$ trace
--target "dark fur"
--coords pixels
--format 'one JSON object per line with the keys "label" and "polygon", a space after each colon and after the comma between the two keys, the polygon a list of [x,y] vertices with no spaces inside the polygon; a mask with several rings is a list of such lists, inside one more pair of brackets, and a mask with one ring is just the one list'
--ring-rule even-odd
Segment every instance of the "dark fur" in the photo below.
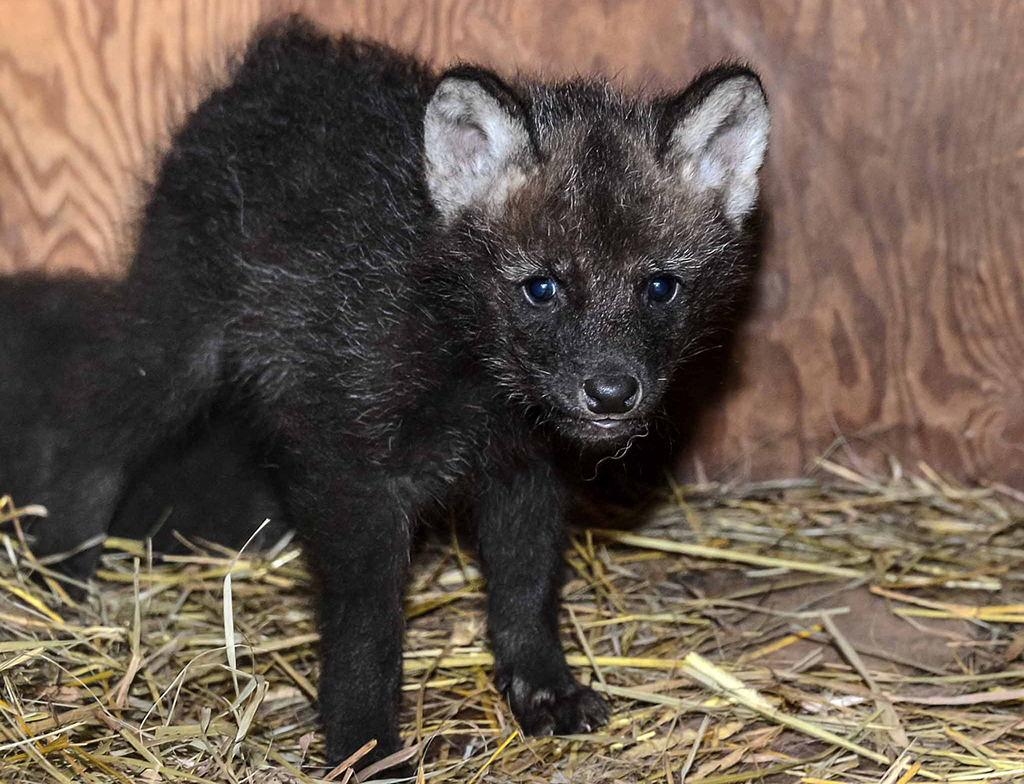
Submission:
{"label": "dark fur", "polygon": [[[205,100],[175,135],[145,209],[133,262],[125,282],[67,291],[54,300],[39,280],[7,281],[0,302],[0,355],[9,367],[0,390],[0,486],[23,501],[46,504],[51,517],[35,528],[39,552],[52,552],[105,531],[129,483],[161,447],[211,411],[230,413],[250,429],[282,489],[286,511],[308,541],[307,557],[321,584],[321,710],[333,762],[376,736],[376,757],[396,750],[404,588],[413,528],[423,515],[452,503],[471,507],[489,590],[489,624],[497,684],[526,732],[582,732],[607,720],[605,701],[571,677],[556,631],[567,494],[563,471],[577,471],[580,455],[611,453],[646,431],[674,369],[726,323],[749,278],[748,229],[763,143],[738,176],[732,167],[753,116],[760,141],[768,128],[759,84],[752,72],[734,65],[708,71],[681,95],[650,101],[617,92],[604,82],[576,80],[550,86],[523,78],[508,84],[486,70],[462,66],[440,77],[390,48],[345,37],[333,40],[296,21],[264,30],[224,85]],[[603,411],[583,385],[625,378],[641,391]],[[559,294],[546,305],[528,302],[522,284],[537,277],[555,279]],[[649,281],[662,274],[680,282],[669,303],[649,301]],[[96,560],[92,549],[73,564],[87,574]],[[25,316],[26,299],[41,304],[40,317]]]}
{"label": "dark fur", "polygon": [[[122,287],[110,280],[75,274],[57,280],[30,274],[0,280],[0,358],[6,364],[0,372],[0,397],[8,416],[1,419],[10,429],[0,448],[0,486],[9,491],[39,487],[39,497],[50,497],[47,488],[61,483],[41,472],[56,465],[47,450],[56,449],[52,439],[71,439],[72,430],[65,421],[68,411],[75,410],[80,387],[74,374],[85,372],[83,365],[114,338],[110,318]],[[140,539],[152,538],[155,551],[165,553],[184,550],[175,532],[189,539],[205,538],[237,549],[246,543],[264,519],[271,519],[250,546],[271,545],[288,531],[273,472],[260,442],[228,412],[209,411],[164,443],[128,475],[107,528],[102,531],[110,535]],[[58,520],[67,538],[60,542],[66,551],[81,543],[81,538],[65,514]],[[80,574],[90,571],[95,551],[85,558]],[[22,419],[29,414],[31,425]]]}
{"label": "dark fur", "polygon": [[151,540],[156,553],[182,553],[188,551],[179,536],[199,544],[206,539],[237,549],[248,543],[250,549],[265,549],[275,544],[288,532],[289,526],[281,505],[274,474],[259,443],[252,440],[249,431],[229,416],[214,414],[192,425],[182,436],[163,445],[139,471],[131,476],[113,517],[108,534],[116,536]]}

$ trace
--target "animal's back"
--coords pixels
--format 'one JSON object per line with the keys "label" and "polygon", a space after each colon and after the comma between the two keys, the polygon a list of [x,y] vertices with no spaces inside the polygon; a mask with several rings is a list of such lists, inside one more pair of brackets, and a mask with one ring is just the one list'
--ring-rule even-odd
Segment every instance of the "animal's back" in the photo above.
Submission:
{"label": "animal's back", "polygon": [[347,251],[338,258],[357,268],[366,257],[402,246],[423,223],[426,198],[422,184],[420,157],[422,113],[429,94],[430,74],[411,59],[378,44],[347,37],[329,38],[303,22],[293,20],[268,27],[248,48],[225,86],[214,91],[194,112],[174,138],[145,211],[135,267],[186,265],[205,277],[211,273],[236,278],[241,255],[252,264],[298,268],[310,259],[296,259],[297,252]]}

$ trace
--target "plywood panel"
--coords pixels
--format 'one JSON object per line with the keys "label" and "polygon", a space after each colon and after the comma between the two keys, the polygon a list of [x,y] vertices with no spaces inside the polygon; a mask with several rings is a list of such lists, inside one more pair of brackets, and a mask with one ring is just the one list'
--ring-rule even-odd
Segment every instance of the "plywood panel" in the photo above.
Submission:
{"label": "plywood panel", "polygon": [[0,270],[76,267],[114,273],[121,265],[140,178],[145,176],[167,128],[208,80],[224,51],[243,39],[256,20],[300,5],[326,25],[380,37],[442,63],[459,57],[511,68],[557,73],[600,71],[660,86],[679,86],[697,68],[726,56],[749,60],[763,72],[772,100],[776,122],[766,193],[771,213],[755,311],[740,340],[738,382],[702,425],[684,470],[761,475],[799,471],[840,436],[854,460],[892,451],[911,464],[919,458],[962,475],[983,474],[1024,485],[1024,378],[1024,206],[1024,5],[1010,1],[967,4],[953,0],[907,3],[894,0],[756,2],[752,0],[591,0],[569,3],[534,0],[406,0],[290,3],[277,0],[0,0]]}
{"label": "plywood panel", "polygon": [[181,116],[190,89],[214,54],[233,45],[260,16],[257,2],[165,2],[110,0],[106,2],[3,0],[0,8],[0,271],[33,268],[81,267],[97,271],[116,269],[121,263],[124,237],[134,210],[139,182],[151,171],[151,163],[172,119]]}

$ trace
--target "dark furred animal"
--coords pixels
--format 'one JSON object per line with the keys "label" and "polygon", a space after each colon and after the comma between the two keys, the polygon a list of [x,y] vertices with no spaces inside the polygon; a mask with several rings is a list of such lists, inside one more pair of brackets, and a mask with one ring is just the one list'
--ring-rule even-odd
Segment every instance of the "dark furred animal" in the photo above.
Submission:
{"label": "dark furred animal", "polygon": [[[587,731],[607,720],[606,702],[571,676],[557,634],[567,472],[579,467],[579,456],[615,452],[646,431],[674,370],[728,319],[750,276],[748,219],[755,207],[769,123],[763,89],[751,70],[730,64],[704,72],[681,94],[648,100],[588,79],[549,84],[462,65],[440,75],[375,42],[328,37],[295,20],[264,29],[234,68],[229,82],[208,96],[174,136],[144,211],[134,258],[125,281],[97,294],[89,311],[98,320],[88,335],[3,323],[0,352],[9,367],[46,354],[46,376],[0,383],[0,485],[18,498],[47,505],[51,517],[35,527],[39,552],[54,552],[105,530],[130,478],[165,443],[209,411],[233,411],[266,447],[289,515],[307,540],[307,558],[319,580],[322,653],[320,704],[330,759],[336,761],[376,736],[376,757],[396,750],[403,621],[401,600],[414,526],[423,515],[452,504],[471,510],[489,590],[489,634],[495,658],[495,681],[527,733]],[[87,573],[95,563],[95,549],[77,556],[76,567]]]}

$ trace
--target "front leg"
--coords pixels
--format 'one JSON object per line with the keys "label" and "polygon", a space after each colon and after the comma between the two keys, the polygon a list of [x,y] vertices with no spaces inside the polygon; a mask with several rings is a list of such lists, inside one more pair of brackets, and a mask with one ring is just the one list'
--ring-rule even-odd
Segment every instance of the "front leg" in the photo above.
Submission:
{"label": "front leg", "polygon": [[319,614],[321,665],[319,684],[320,713],[326,737],[327,762],[338,763],[373,738],[378,745],[359,764],[369,764],[400,749],[398,714],[402,668],[402,640],[404,623],[402,597],[408,569],[411,531],[405,509],[383,480],[358,475],[347,466],[322,482],[305,480],[289,489],[289,505],[305,538],[306,557],[319,584]]}
{"label": "front leg", "polygon": [[567,734],[589,731],[608,722],[608,704],[592,690],[576,682],[568,667],[558,633],[559,593],[562,584],[566,491],[551,465],[540,461],[518,467],[493,480],[476,504],[481,559],[488,582],[488,628],[495,659],[495,684],[506,696],[517,720],[527,734]]}

